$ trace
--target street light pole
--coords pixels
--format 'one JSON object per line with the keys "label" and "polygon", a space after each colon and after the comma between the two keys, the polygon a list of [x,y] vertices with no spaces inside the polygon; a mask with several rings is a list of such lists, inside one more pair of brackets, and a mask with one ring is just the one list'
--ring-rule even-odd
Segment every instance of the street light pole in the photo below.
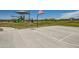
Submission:
{"label": "street light pole", "polygon": [[29,12],[29,22],[30,20],[30,10]]}
{"label": "street light pole", "polygon": [[39,14],[37,14],[37,29],[38,27],[38,20]]}
{"label": "street light pole", "polygon": [[37,19],[37,27],[38,29],[39,21],[38,23],[39,18],[38,20],[40,14],[41,15],[45,13],[41,10],[39,12],[38,10]]}

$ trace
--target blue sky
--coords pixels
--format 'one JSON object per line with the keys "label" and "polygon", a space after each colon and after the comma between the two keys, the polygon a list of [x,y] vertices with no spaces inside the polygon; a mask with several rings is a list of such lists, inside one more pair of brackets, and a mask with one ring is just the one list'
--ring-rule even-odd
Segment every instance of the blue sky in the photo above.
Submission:
{"label": "blue sky", "polygon": [[[50,18],[62,18],[72,16],[71,14],[75,14],[73,13],[77,14],[77,18],[78,16],[78,12],[79,14],[78,10],[42,10],[46,13],[44,14],[39,16],[39,19]],[[16,11],[19,11],[17,10],[0,10],[0,19],[10,19],[14,18],[10,16],[18,16],[20,15],[16,14]],[[36,19],[37,13],[39,10],[30,10],[31,14],[31,18]],[[28,18],[28,14],[26,17]],[[74,15],[73,16],[74,18]]]}

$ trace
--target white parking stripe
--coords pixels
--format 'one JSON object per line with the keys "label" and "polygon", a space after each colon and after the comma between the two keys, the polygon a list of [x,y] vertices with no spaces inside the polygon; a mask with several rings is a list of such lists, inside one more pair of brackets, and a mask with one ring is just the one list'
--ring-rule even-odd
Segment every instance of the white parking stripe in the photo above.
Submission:
{"label": "white parking stripe", "polygon": [[59,40],[56,38],[52,36],[51,38],[47,35],[46,35],[40,31],[38,30],[36,30],[34,31],[50,39],[55,39],[53,40],[58,41],[64,44],[71,45],[71,46],[75,46],[79,47],[79,45],[73,44],[63,41],[62,40],[73,35],[74,34],[71,34],[64,38]]}
{"label": "white parking stripe", "polygon": [[68,38],[74,34],[72,33],[59,40],[60,41],[64,40],[64,39]]}

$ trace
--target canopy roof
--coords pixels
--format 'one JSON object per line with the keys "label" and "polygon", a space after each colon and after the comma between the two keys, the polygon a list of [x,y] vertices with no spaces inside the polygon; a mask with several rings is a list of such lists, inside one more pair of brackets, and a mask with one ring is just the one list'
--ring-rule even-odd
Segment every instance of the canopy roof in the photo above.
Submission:
{"label": "canopy roof", "polygon": [[15,13],[22,14],[29,14],[29,12],[25,11],[18,11]]}

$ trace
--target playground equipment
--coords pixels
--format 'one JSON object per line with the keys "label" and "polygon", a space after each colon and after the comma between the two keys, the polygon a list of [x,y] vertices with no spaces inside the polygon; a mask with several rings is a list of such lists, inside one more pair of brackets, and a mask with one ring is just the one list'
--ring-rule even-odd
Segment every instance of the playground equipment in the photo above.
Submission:
{"label": "playground equipment", "polygon": [[23,22],[22,18],[17,18],[16,21],[16,23]]}
{"label": "playground equipment", "polygon": [[26,11],[17,11],[16,13],[20,15],[18,19],[16,19],[17,24],[19,22],[24,22],[25,19],[25,15],[28,14],[29,14],[29,20],[30,18],[30,12]]}
{"label": "playground equipment", "polygon": [[23,22],[22,17],[20,16],[10,16],[15,18],[15,21],[16,23]]}

